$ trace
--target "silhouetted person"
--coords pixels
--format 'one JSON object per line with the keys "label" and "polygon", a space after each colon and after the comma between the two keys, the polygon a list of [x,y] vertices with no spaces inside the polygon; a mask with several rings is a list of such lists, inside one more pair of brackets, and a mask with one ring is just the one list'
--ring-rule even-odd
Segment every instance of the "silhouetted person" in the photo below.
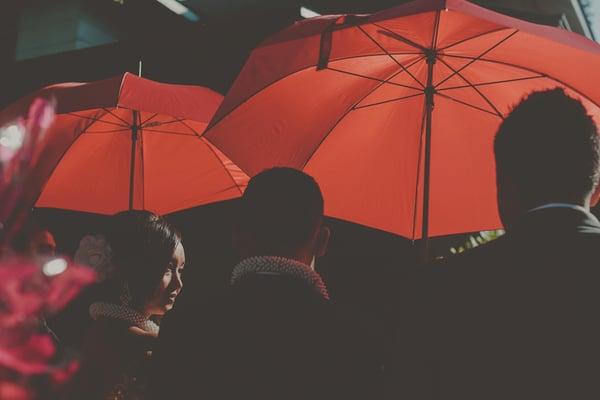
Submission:
{"label": "silhouetted person", "polygon": [[598,185],[600,148],[597,127],[580,101],[567,96],[561,88],[532,94],[515,107],[502,123],[495,139],[494,149],[496,160],[499,211],[507,232],[499,239],[433,267],[428,278],[421,281],[415,292],[421,292],[421,303],[430,307],[417,308],[412,322],[421,328],[412,338],[406,338],[407,345],[416,344],[403,355],[419,359],[401,373],[406,390],[413,390],[412,398],[458,399],[568,399],[599,398],[600,352],[598,311],[600,306],[600,223],[589,211],[591,197]]}
{"label": "silhouetted person", "polygon": [[323,225],[323,199],[317,183],[309,176],[299,171],[287,168],[274,168],[259,174],[250,181],[241,201],[234,242],[243,260],[233,268],[230,292],[222,299],[215,300],[206,306],[193,306],[183,303],[164,319],[154,360],[155,367],[154,398],[213,399],[377,399],[382,388],[379,381],[380,365],[375,353],[367,349],[375,345],[358,324],[340,314],[331,303],[325,284],[314,268],[314,260],[326,252],[330,229]]}
{"label": "silhouetted person", "polygon": [[18,233],[12,243],[14,250],[19,254],[23,256],[35,259],[43,259],[53,257],[56,253],[56,242],[52,233],[48,230],[32,221],[28,222],[21,232]]}

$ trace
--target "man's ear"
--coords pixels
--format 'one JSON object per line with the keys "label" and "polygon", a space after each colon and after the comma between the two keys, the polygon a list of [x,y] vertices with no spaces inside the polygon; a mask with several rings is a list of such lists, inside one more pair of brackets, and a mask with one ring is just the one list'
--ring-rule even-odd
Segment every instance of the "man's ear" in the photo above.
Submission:
{"label": "man's ear", "polygon": [[600,185],[598,184],[596,184],[593,189],[591,193],[590,206],[593,207],[597,205],[600,201]]}
{"label": "man's ear", "polygon": [[319,232],[317,233],[317,237],[315,249],[315,257],[321,257],[325,255],[327,251],[328,246],[331,234],[329,227],[323,225],[319,228]]}
{"label": "man's ear", "polygon": [[516,221],[526,210],[521,193],[515,184],[508,176],[497,171],[496,177],[497,183],[497,195],[498,213],[505,229],[506,229]]}

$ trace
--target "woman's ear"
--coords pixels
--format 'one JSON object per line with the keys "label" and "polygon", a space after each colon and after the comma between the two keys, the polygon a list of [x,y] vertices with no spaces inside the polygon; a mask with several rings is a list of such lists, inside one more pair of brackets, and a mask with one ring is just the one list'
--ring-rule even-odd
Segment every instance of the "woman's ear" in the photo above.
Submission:
{"label": "woman's ear", "polygon": [[317,235],[317,239],[315,249],[315,257],[321,257],[325,255],[327,251],[328,246],[331,234],[330,228],[324,225],[319,228],[319,231]]}

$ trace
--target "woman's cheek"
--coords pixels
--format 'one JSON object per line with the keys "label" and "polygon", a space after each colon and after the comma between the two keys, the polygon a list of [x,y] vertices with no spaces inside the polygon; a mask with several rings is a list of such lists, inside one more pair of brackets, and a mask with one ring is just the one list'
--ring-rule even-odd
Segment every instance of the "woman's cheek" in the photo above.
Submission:
{"label": "woman's cheek", "polygon": [[163,291],[167,289],[171,283],[172,278],[172,274],[168,274],[168,273],[163,276],[162,285],[162,287]]}

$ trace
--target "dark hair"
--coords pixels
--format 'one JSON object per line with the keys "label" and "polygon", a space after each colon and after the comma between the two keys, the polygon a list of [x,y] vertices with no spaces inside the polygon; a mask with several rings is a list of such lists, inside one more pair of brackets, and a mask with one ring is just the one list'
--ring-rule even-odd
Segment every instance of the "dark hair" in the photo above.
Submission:
{"label": "dark hair", "polygon": [[534,92],[519,103],[502,123],[495,139],[494,148],[498,172],[509,178],[518,190],[530,201],[548,201],[564,199],[584,199],[597,185],[599,177],[599,164],[600,144],[597,126],[580,101],[568,96],[562,88]]}
{"label": "dark hair", "polygon": [[35,237],[37,235],[44,232],[48,232],[52,234],[48,228],[41,224],[33,218],[29,218],[11,240],[11,245],[12,249],[21,254],[25,254],[29,251],[29,247],[30,243]]}
{"label": "dark hair", "polygon": [[308,242],[322,221],[324,203],[320,189],[316,181],[310,176],[300,171],[290,168],[277,167],[263,171],[251,179],[241,200],[239,223],[241,231],[253,238],[258,250],[266,254],[275,254],[295,250],[302,245]]}
{"label": "dark hair", "polygon": [[146,211],[134,211],[122,212],[114,216],[109,233],[109,239],[113,252],[113,262],[117,271],[118,279],[126,282],[132,299],[131,303],[135,306],[142,306],[149,300],[160,281],[171,260],[175,248],[181,241],[180,233],[163,218]]}

